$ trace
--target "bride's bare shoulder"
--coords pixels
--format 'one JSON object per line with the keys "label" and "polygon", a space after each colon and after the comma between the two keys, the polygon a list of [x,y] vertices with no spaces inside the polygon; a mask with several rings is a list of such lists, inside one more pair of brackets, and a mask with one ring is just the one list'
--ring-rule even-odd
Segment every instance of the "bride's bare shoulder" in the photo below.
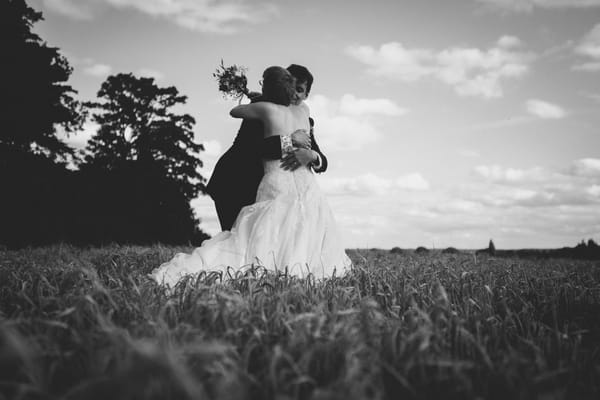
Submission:
{"label": "bride's bare shoulder", "polygon": [[310,110],[307,104],[303,102],[304,103],[302,103],[298,105],[292,106],[295,113],[299,113],[306,114],[306,116],[310,115]]}
{"label": "bride's bare shoulder", "polygon": [[300,106],[303,108],[304,112],[306,112],[309,116],[310,114],[310,109],[308,105],[304,102],[302,102]]}

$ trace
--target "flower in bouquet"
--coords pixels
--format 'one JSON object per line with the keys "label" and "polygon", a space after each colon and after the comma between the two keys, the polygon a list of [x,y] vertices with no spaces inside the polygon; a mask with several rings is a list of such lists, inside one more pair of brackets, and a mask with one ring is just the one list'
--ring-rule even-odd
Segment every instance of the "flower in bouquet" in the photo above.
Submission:
{"label": "flower in bouquet", "polygon": [[247,78],[245,74],[247,70],[245,67],[236,65],[235,64],[227,67],[224,64],[222,59],[221,64],[213,75],[216,79],[219,85],[219,90],[225,98],[232,98],[241,101],[244,95],[248,96],[249,92],[247,86]]}

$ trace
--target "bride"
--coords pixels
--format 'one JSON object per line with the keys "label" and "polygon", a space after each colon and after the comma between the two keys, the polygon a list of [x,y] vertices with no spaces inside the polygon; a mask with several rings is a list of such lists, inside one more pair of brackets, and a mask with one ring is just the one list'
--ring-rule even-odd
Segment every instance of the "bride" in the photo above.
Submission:
{"label": "bride", "polygon": [[[153,271],[151,275],[158,283],[173,286],[184,276],[203,272],[220,271],[226,278],[229,267],[236,271],[244,266],[259,265],[271,271],[286,271],[293,276],[306,277],[311,274],[318,279],[346,273],[352,264],[344,250],[334,217],[311,169],[307,166],[290,172],[280,168],[280,160],[264,160],[264,176],[259,186],[255,203],[242,209],[230,231],[224,231],[204,242],[190,254],[180,253]],[[231,117],[258,119],[264,123],[264,136],[282,135],[282,142],[287,142],[291,151],[290,134],[298,129],[309,131],[309,110],[306,104],[290,105],[295,95],[294,79],[286,69],[279,67],[269,67],[263,72],[262,94],[268,101],[239,105],[230,111]]]}

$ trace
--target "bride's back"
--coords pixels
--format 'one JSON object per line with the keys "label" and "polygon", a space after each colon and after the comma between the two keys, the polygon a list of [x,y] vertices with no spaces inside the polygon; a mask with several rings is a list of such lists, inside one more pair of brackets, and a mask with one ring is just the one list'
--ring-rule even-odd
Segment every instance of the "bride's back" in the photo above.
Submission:
{"label": "bride's back", "polygon": [[264,125],[264,138],[276,135],[288,135],[299,129],[305,130],[307,133],[310,129],[309,122],[309,113],[308,106],[302,104],[297,106],[293,105],[287,106],[279,105],[270,103],[266,117],[263,121]]}

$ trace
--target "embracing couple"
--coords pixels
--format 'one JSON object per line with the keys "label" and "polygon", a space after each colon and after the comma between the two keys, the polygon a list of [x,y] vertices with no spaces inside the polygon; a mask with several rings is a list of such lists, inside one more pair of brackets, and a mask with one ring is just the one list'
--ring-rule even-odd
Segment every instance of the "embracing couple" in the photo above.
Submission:
{"label": "embracing couple", "polygon": [[232,147],[220,158],[206,189],[214,200],[222,231],[189,254],[179,253],[171,260],[153,271],[152,276],[160,283],[172,286],[184,275],[215,271],[226,272],[230,268],[236,271],[245,266],[260,265],[271,271],[281,270],[303,278],[311,274],[317,278],[331,277],[335,274],[340,275],[347,271],[351,263],[344,250],[333,215],[315,179],[313,172],[323,172],[327,167],[327,160],[316,143],[312,127],[314,123],[304,102],[311,89],[313,77],[305,67],[293,64],[286,69],[279,67],[269,67],[263,72],[262,95],[253,98],[250,104],[239,105],[230,111],[231,117],[244,119]]}

